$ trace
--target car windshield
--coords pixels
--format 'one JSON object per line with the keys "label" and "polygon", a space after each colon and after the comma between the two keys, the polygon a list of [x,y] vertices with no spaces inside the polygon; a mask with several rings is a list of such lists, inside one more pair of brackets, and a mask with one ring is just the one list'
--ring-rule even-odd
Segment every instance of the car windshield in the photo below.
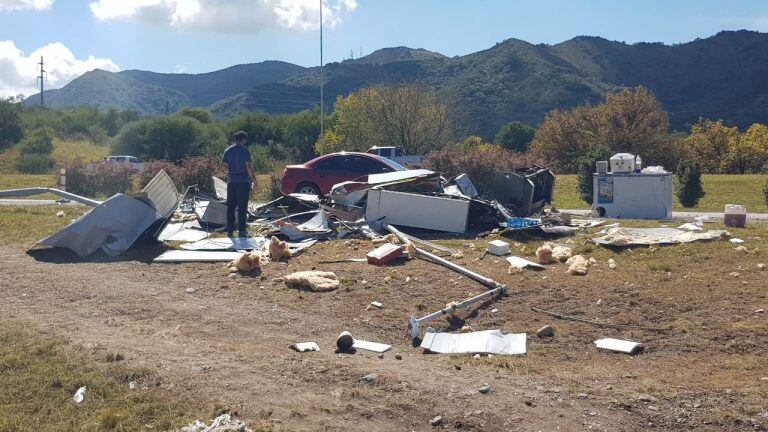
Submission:
{"label": "car windshield", "polygon": [[391,167],[395,170],[398,171],[403,171],[407,170],[407,168],[392,160],[387,158],[382,157],[381,160],[382,162]]}

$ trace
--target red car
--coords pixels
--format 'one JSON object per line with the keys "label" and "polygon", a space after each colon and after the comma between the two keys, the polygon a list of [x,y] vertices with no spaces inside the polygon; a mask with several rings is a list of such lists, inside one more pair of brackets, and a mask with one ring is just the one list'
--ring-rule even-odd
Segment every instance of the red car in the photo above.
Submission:
{"label": "red car", "polygon": [[324,155],[300,165],[290,165],[286,167],[282,175],[280,186],[280,191],[284,194],[297,193],[312,194],[321,196],[329,193],[333,185],[346,181],[351,181],[370,174],[377,174],[403,170],[407,169],[393,161],[379,156],[366,153],[348,152],[341,152]]}

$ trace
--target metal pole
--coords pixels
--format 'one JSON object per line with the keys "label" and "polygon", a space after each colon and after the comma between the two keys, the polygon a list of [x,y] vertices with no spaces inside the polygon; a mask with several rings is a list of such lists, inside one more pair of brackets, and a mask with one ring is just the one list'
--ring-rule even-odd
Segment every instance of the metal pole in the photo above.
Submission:
{"label": "metal pole", "polygon": [[323,49],[323,0],[319,0],[320,6],[320,138],[322,141],[324,134],[324,72]]}

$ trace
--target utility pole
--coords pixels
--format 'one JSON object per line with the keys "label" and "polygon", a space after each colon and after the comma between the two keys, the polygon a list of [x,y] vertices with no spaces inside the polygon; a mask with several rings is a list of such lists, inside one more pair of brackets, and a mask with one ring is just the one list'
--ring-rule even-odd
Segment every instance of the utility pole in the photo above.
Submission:
{"label": "utility pole", "polygon": [[323,58],[323,19],[322,15],[323,9],[323,0],[319,0],[320,6],[320,109],[320,138],[322,141],[324,134],[324,81]]}
{"label": "utility pole", "polygon": [[170,101],[166,100],[165,108],[165,112],[166,116],[169,116],[170,113],[169,102]]}
{"label": "utility pole", "polygon": [[45,72],[44,67],[44,60],[42,55],[41,58],[40,63],[37,64],[40,66],[40,76],[36,77],[39,81],[40,85],[40,104],[41,108],[44,108],[44,83],[46,70]]}

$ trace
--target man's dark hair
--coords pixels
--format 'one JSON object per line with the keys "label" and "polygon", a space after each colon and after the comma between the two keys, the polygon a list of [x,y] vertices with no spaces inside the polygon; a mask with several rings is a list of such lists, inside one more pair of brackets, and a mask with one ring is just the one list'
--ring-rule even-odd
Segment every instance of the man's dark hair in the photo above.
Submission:
{"label": "man's dark hair", "polygon": [[234,141],[237,142],[243,141],[247,140],[248,136],[246,132],[242,131],[239,131],[234,134]]}

